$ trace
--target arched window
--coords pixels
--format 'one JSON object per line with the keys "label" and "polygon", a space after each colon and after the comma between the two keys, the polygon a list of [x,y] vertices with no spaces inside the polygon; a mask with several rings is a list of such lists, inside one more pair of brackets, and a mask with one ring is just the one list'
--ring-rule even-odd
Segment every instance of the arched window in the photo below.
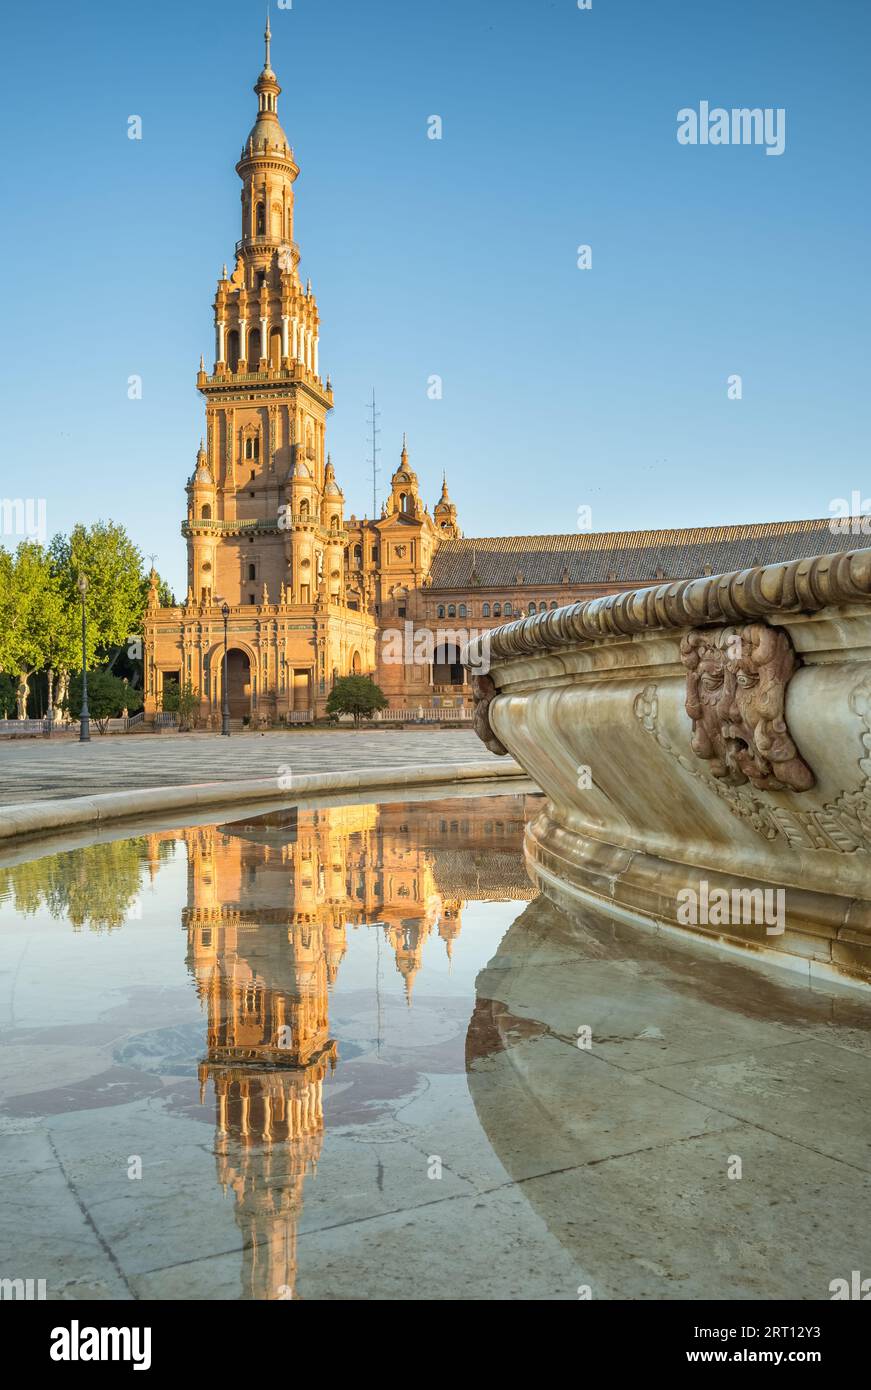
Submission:
{"label": "arched window", "polygon": [[[497,602],[493,606],[493,616],[500,616],[502,611],[501,603]],[[506,614],[509,610],[507,604],[506,606]]]}
{"label": "arched window", "polygon": [[482,608],[482,615],[486,617],[490,617],[490,605],[488,602],[484,602]]}
{"label": "arched window", "polygon": [[447,617],[452,618],[456,616],[456,606],[452,604],[448,605]]}
{"label": "arched window", "polygon": [[300,518],[305,520],[309,519],[310,507],[308,499],[302,499],[300,503],[299,512]]}
{"label": "arched window", "polygon": [[355,565],[362,565],[362,547],[359,545],[354,545],[353,556]]}
{"label": "arched window", "polygon": [[399,498],[400,506],[400,511],[404,513],[408,511],[408,499],[407,494],[401,493]]}
{"label": "arched window", "polygon": [[558,605],[556,600],[552,600],[549,605],[551,610],[557,609]]}
{"label": "arched window", "polygon": [[537,613],[536,605],[534,601],[531,601],[528,606],[528,615],[533,615]]}
{"label": "arched window", "polygon": [[332,514],[330,522],[332,532],[333,531],[338,531],[339,527],[339,518],[337,514]]}
{"label": "arched window", "polygon": [[438,618],[443,619],[445,616],[445,606],[441,603],[437,608],[437,614]]}
{"label": "arched window", "polygon": [[467,609],[465,604],[459,604],[458,615],[461,618],[466,618],[467,614]]}
{"label": "arched window", "polygon": [[256,203],[255,218],[255,234],[261,236],[265,234],[266,228],[266,215],[265,204],[261,202]]}
{"label": "arched window", "polygon": [[261,336],[259,327],[251,330],[248,336],[248,351],[247,358],[249,369],[256,368],[262,355]]}
{"label": "arched window", "polygon": [[210,504],[204,504],[201,509],[201,519],[206,520],[211,519],[212,513]]}
{"label": "arched window", "polygon": [[253,563],[248,565],[248,580],[253,582],[256,578],[256,568]]}
{"label": "arched window", "polygon": [[248,435],[245,440],[245,458],[251,460],[257,460],[259,457],[259,436],[255,435]]}
{"label": "arched window", "polygon": [[237,370],[239,359],[239,335],[238,330],[234,329],[228,333],[227,350],[227,359],[229,368],[232,372]]}
{"label": "arched window", "polygon": [[503,613],[506,616],[513,616],[513,611],[512,604],[509,600],[504,604]]}
{"label": "arched window", "polygon": [[275,369],[279,368],[281,364],[281,352],[282,344],[281,331],[277,328],[273,328],[270,333],[269,340],[269,356],[270,366]]}

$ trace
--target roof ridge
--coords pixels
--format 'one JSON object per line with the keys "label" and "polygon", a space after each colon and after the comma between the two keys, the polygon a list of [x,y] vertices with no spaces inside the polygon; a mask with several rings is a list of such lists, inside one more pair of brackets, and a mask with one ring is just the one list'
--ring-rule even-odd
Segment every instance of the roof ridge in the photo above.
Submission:
{"label": "roof ridge", "polygon": [[441,541],[439,548],[469,549],[474,546],[509,542],[514,549],[521,543],[534,543],[549,542],[553,549],[555,541],[596,543],[613,545],[625,538],[635,544],[653,544],[667,537],[671,543],[695,539],[729,539],[805,532],[822,528],[829,529],[832,518],[803,518],[794,520],[668,528],[646,528],[635,530],[578,532],[485,536],[467,536]]}

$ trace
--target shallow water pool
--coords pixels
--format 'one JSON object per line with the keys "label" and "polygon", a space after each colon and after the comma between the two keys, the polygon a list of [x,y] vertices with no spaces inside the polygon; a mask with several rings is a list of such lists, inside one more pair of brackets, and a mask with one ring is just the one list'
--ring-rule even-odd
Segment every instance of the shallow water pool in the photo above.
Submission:
{"label": "shallow water pool", "polygon": [[276,812],[187,829],[144,833],[0,868],[0,1278],[45,1279],[48,1298],[327,1299],[830,1298],[829,1281],[871,1266],[868,1214],[871,1191],[871,1002],[860,991],[823,987],[585,912],[567,916],[531,887],[522,856],[523,825],[541,799],[506,794]]}

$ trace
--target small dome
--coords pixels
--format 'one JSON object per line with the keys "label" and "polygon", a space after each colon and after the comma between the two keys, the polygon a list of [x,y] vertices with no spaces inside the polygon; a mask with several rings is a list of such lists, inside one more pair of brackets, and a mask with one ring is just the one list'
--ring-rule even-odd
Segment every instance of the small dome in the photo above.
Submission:
{"label": "small dome", "polygon": [[341,492],[338,486],[334,480],[327,482],[324,488],[324,496],[333,498],[342,496]]}
{"label": "small dome", "polygon": [[266,149],[289,155],[289,145],[285,134],[278,120],[269,113],[260,113],[257,118],[245,142],[245,151],[247,152],[249,141],[253,144],[254,154],[259,153]]}
{"label": "small dome", "polygon": [[292,477],[302,479],[311,480],[311,472],[304,460],[300,457],[295,464],[292,473]]}

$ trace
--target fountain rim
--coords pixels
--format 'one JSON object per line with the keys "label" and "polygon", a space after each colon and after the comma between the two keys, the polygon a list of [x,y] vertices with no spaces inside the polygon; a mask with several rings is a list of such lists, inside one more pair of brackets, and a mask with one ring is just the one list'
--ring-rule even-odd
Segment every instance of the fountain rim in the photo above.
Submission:
{"label": "fountain rim", "polygon": [[871,546],[712,575],[643,586],[590,599],[513,621],[477,637],[465,646],[460,659],[474,672],[486,672],[493,663],[599,640],[742,621],[817,612],[830,607],[871,602]]}

